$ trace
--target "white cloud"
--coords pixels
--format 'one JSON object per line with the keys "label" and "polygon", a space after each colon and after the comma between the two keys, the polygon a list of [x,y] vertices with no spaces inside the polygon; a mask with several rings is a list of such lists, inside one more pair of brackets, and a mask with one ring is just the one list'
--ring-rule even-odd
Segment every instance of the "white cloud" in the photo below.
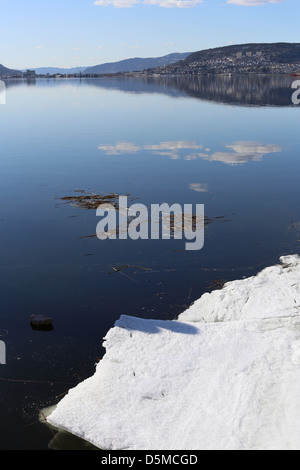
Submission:
{"label": "white cloud", "polygon": [[204,0],[144,0],[143,2],[144,4],[157,5],[160,7],[167,8],[191,8],[202,2]]}
{"label": "white cloud", "polygon": [[93,3],[98,6],[112,6],[116,8],[128,8],[138,4],[141,5],[154,5],[165,8],[192,8],[198,4],[203,2],[203,0],[97,0]]}
{"label": "white cloud", "polygon": [[94,3],[95,5],[100,6],[112,6],[116,8],[127,8],[139,3],[139,0],[96,0]]}
{"label": "white cloud", "polygon": [[[98,6],[112,6],[115,8],[129,8],[135,5],[152,5],[164,8],[192,8],[199,4],[203,2],[203,0],[97,0],[93,3]],[[262,6],[272,4],[279,4],[284,2],[286,0],[227,0],[227,4],[231,4],[241,6]]]}
{"label": "white cloud", "polygon": [[270,4],[277,4],[282,3],[286,0],[227,0],[228,5],[229,4],[233,4],[243,6],[262,6]]}

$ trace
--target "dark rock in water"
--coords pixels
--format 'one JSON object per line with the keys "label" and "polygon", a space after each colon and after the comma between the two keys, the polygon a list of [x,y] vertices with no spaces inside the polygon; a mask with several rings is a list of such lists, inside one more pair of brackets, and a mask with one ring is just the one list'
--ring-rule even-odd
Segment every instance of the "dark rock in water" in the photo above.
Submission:
{"label": "dark rock in water", "polygon": [[31,325],[33,329],[46,330],[52,330],[53,328],[53,319],[44,315],[31,315],[30,320]]}

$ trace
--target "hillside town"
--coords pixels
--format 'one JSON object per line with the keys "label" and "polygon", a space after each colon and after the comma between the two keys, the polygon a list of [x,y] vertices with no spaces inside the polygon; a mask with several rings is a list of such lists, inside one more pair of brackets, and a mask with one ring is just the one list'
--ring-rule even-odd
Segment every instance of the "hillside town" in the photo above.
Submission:
{"label": "hillside town", "polygon": [[180,74],[191,75],[220,74],[246,74],[250,73],[275,74],[291,74],[300,72],[300,60],[295,62],[279,62],[275,60],[273,56],[261,50],[251,51],[253,50],[241,50],[233,54],[205,55],[194,58],[197,60],[185,60],[173,65],[166,66],[146,71],[147,74],[172,75],[182,75]]}

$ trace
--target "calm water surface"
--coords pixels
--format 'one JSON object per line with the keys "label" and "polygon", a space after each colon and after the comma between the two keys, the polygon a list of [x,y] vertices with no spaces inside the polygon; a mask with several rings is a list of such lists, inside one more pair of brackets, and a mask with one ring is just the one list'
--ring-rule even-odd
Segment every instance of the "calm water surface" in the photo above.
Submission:
{"label": "calm water surface", "polygon": [[[300,205],[299,107],[291,104],[291,77],[210,77],[191,79],[173,78],[158,79],[38,80],[34,82],[7,81],[7,104],[0,106],[0,191],[0,300],[0,339],[6,343],[7,365],[0,365],[0,449],[53,449],[53,436],[47,426],[37,423],[39,410],[56,403],[68,389],[93,374],[95,363],[103,356],[102,339],[121,314],[150,318],[173,319],[197,298],[226,281],[253,275],[264,267],[277,263],[279,256],[299,252],[300,226]],[[84,210],[63,201],[63,197],[84,194],[83,191],[98,194],[130,194],[135,201],[147,205],[156,203],[205,204],[205,215],[213,220],[205,230],[205,245],[201,251],[184,251],[184,240],[98,240],[94,236],[98,220],[95,210]],[[46,332],[31,330],[30,314],[44,314],[54,318],[54,330]]]}

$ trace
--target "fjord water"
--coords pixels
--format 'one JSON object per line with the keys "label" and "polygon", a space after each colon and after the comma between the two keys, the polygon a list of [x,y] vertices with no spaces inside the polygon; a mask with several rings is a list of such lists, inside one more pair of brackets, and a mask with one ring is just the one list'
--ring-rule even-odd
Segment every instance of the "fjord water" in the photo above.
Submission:
{"label": "fjord water", "polygon": [[[94,373],[94,364],[104,355],[102,339],[121,314],[148,318],[173,319],[203,293],[219,287],[226,281],[253,275],[263,268],[277,263],[280,256],[299,252],[300,225],[299,184],[300,165],[298,120],[299,107],[292,104],[292,78],[283,76],[221,77],[208,76],[196,78],[162,77],[158,78],[120,78],[19,81],[6,81],[6,105],[0,105],[1,170],[0,265],[0,338],[6,345],[6,365],[0,365],[0,449],[43,449],[59,447],[48,427],[37,423],[39,410],[57,403],[68,389]],[[96,211],[78,208],[62,198],[86,193],[129,195],[129,201],[145,204],[204,204],[206,217],[211,220],[205,229],[205,245],[200,251],[185,251],[185,240],[98,240],[95,236],[97,222]],[[38,331],[30,327],[31,314],[44,314],[54,318],[53,331]]]}

